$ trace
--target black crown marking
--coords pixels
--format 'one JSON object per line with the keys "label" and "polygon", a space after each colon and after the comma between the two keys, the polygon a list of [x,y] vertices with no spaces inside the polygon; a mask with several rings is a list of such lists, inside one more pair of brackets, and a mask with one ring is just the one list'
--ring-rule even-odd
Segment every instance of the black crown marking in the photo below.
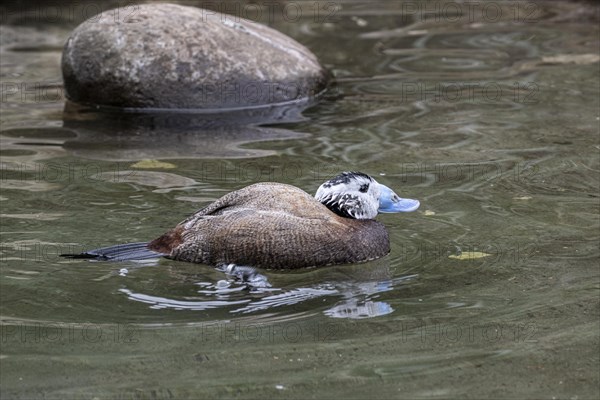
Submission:
{"label": "black crown marking", "polygon": [[[360,172],[352,171],[348,171],[340,174],[323,184],[324,187],[327,188],[341,184],[348,184],[352,180],[358,177],[364,178],[372,182],[373,179],[368,175]],[[364,192],[368,191],[368,184],[367,188]],[[363,192],[362,187],[361,188],[360,192]]]}

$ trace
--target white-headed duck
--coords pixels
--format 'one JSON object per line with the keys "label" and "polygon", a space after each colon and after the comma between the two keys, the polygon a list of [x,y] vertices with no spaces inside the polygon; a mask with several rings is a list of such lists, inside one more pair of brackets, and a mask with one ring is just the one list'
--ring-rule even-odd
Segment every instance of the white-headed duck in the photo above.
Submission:
{"label": "white-headed duck", "polygon": [[149,242],[125,244],[90,251],[70,257],[117,261],[149,259],[163,256],[171,259],[217,266],[234,265],[273,269],[290,269],[362,262],[379,258],[388,254],[390,249],[388,232],[382,224],[374,220],[378,213],[411,212],[419,207],[419,201],[401,198],[388,187],[379,183],[368,175],[358,172],[344,172],[322,184],[318,189],[314,198],[302,190],[290,185],[278,183],[258,183],[227,194],[194,214],[161,236]]}

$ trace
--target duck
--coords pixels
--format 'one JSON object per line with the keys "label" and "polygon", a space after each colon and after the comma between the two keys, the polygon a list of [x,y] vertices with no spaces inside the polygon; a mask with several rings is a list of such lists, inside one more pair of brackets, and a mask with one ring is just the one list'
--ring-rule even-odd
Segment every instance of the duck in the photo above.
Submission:
{"label": "duck", "polygon": [[86,258],[101,261],[116,261],[139,260],[163,257],[174,260],[211,265],[216,267],[229,266],[242,266],[265,269],[294,269],[364,262],[386,256],[390,251],[389,235],[384,225],[375,219],[379,213],[413,212],[421,206],[418,200],[399,197],[392,189],[376,181],[373,177],[361,172],[348,171],[343,172],[320,185],[314,197],[292,185],[270,182],[257,183],[229,193],[196,212],[162,235],[148,242],[122,244],[64,256],[74,258]]}

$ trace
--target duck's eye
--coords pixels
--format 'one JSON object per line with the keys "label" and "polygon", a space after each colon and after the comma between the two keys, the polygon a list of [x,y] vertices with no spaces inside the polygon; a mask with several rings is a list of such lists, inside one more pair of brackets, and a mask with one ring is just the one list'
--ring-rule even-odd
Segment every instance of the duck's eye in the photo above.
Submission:
{"label": "duck's eye", "polygon": [[369,188],[369,184],[364,184],[359,188],[359,192],[364,193],[366,193],[367,192]]}

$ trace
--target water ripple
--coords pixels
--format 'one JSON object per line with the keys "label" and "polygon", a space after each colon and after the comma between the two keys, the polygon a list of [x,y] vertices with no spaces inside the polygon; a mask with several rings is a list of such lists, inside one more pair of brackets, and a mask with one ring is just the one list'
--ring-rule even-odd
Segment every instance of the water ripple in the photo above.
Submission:
{"label": "water ripple", "polygon": [[251,300],[239,300],[235,301],[231,300],[225,301],[214,300],[206,301],[185,301],[137,293],[132,292],[128,289],[123,288],[118,291],[127,295],[132,300],[144,303],[151,304],[151,308],[156,309],[161,309],[190,310],[204,310],[217,308],[227,306],[243,304],[247,303]]}

